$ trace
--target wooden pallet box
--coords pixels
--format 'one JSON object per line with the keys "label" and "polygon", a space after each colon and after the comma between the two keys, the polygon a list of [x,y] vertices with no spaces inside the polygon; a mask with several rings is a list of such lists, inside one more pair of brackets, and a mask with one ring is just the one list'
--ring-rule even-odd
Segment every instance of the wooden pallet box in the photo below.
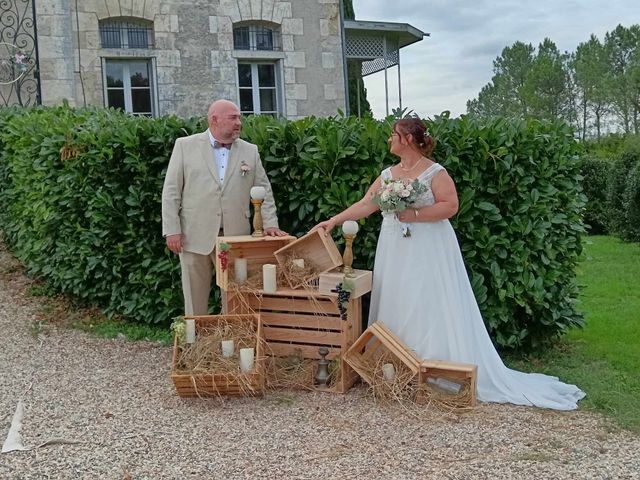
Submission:
{"label": "wooden pallet box", "polygon": [[379,359],[385,359],[384,363],[393,363],[396,372],[404,371],[402,376],[404,383],[401,387],[405,386],[414,381],[420,370],[421,361],[412,350],[408,347],[379,320],[367,328],[346,353],[344,359],[367,383],[373,386],[376,382],[372,375],[378,366],[382,367],[383,362]]}
{"label": "wooden pallet box", "polygon": [[[425,400],[420,388],[422,386],[428,386],[428,381],[435,380],[443,380],[447,383],[443,384],[444,389],[448,388],[447,384],[459,388],[459,391],[465,393],[465,398],[468,398],[468,406],[472,407],[476,405],[477,398],[477,366],[472,364],[433,360],[423,360],[420,365],[420,369],[418,377],[418,391],[416,395],[416,403],[424,403]],[[456,395],[455,389],[451,394]],[[439,384],[435,383],[436,387]]]}
{"label": "wooden pallet box", "polygon": [[[366,270],[357,270],[357,269],[345,279],[352,283],[354,289],[351,293],[350,298],[357,298],[371,291],[372,285],[372,271]],[[344,283],[345,277],[344,273],[339,270],[334,270],[320,274],[319,278],[318,291],[323,294],[330,295],[338,295],[333,291],[338,283]]]}
{"label": "wooden pallet box", "polygon": [[180,344],[177,334],[174,338],[171,379],[179,396],[184,397],[249,396],[263,395],[265,386],[265,363],[264,340],[260,315],[256,314],[244,314],[240,315],[213,315],[185,317],[185,319],[195,319],[196,343],[206,335],[207,329],[218,327],[224,324],[229,326],[232,333],[234,324],[244,324],[243,328],[249,328],[255,332],[255,343],[254,366],[253,371],[246,373],[240,371],[239,362],[237,371],[223,372],[209,371],[196,373],[185,371],[181,364],[181,356],[188,346]]}
{"label": "wooden pallet box", "polygon": [[[324,231],[318,230],[307,234],[300,238],[287,244],[275,252],[276,259],[281,268],[285,265],[288,258],[296,258],[303,259],[314,266],[317,274],[303,280],[307,282],[314,280],[320,274],[334,269],[342,264],[342,257],[335,243],[330,235],[325,235]],[[291,289],[300,288],[303,284],[288,278]]]}
{"label": "wooden pallet box", "polygon": [[[343,320],[336,297],[324,295],[316,291],[298,290],[280,290],[273,294],[247,295],[236,293],[227,297],[227,311],[231,313],[245,312],[249,311],[259,313],[262,320],[266,354],[275,357],[299,356],[306,360],[316,361],[321,359],[319,351],[320,347],[326,347],[329,352],[325,359],[338,361],[338,372],[331,388],[322,390],[337,393],[344,393],[356,382],[358,375],[344,360],[343,356],[360,335],[361,331],[362,306],[360,298],[351,298]],[[315,387],[308,384],[309,389]]]}
{"label": "wooden pallet box", "polygon": [[[216,244],[216,284],[223,290],[228,290],[230,282],[233,281],[234,269],[234,263],[237,258],[243,258],[247,259],[248,269],[249,273],[261,271],[264,264],[276,264],[276,259],[273,253],[295,240],[293,236],[274,237],[270,236],[258,237],[254,237],[250,235],[245,236],[236,236],[218,237]],[[227,267],[223,268],[219,254],[221,250],[219,246],[226,243],[230,248],[227,252]]]}

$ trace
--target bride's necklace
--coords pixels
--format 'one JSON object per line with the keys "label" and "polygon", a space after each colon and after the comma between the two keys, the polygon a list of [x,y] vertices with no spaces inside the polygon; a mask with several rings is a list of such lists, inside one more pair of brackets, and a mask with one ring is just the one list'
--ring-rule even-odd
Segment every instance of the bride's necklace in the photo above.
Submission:
{"label": "bride's necklace", "polygon": [[405,172],[410,172],[414,170],[420,163],[421,165],[421,159],[419,159],[412,167],[408,168],[406,168],[402,162],[399,163],[400,169]]}

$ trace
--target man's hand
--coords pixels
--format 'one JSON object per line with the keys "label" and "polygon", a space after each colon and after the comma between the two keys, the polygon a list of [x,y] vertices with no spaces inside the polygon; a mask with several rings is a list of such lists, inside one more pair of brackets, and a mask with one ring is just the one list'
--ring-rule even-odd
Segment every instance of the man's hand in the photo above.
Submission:
{"label": "man's hand", "polygon": [[172,235],[166,235],[166,244],[170,251],[176,254],[181,254],[183,247],[183,234],[176,234]]}
{"label": "man's hand", "polygon": [[288,234],[289,233],[283,231],[278,228],[274,227],[268,227],[270,228],[265,228],[264,231],[265,235],[270,236],[287,236]]}

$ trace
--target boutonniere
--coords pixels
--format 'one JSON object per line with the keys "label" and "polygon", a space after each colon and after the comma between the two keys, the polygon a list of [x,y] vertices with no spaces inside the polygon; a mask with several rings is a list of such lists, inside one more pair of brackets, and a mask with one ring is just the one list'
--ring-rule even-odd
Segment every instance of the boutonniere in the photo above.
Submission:
{"label": "boutonniere", "polygon": [[243,176],[252,170],[251,169],[244,161],[243,162],[242,160],[240,167],[242,177]]}

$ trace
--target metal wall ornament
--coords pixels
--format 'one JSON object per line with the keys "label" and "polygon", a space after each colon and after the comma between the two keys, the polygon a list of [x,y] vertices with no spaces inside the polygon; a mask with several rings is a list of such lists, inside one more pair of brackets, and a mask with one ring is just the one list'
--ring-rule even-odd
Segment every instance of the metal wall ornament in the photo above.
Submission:
{"label": "metal wall ornament", "polygon": [[0,0],[0,107],[16,105],[23,106],[41,104],[41,95],[39,78],[36,16],[35,15],[35,0]]}

